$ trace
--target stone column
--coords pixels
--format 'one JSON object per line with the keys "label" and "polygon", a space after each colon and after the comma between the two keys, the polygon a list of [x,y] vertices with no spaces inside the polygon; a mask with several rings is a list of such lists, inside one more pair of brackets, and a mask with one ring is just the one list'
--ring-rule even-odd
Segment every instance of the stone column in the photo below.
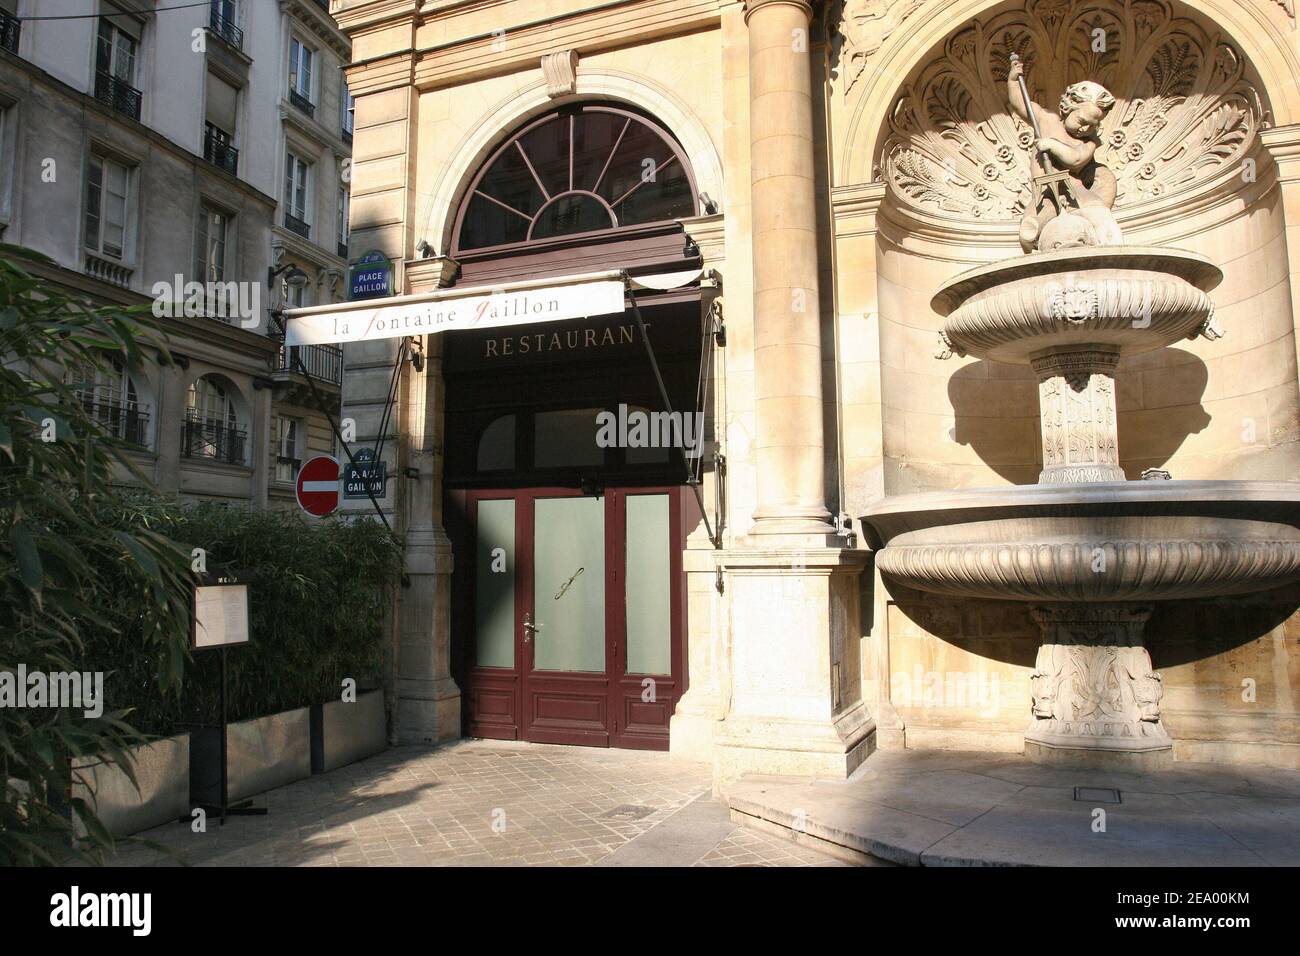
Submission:
{"label": "stone column", "polygon": [[1259,136],[1277,166],[1277,176],[1281,190],[1287,248],[1290,254],[1289,280],[1297,360],[1300,364],[1300,297],[1293,292],[1300,287],[1300,236],[1300,123],[1260,130]]}
{"label": "stone column", "polygon": [[754,356],[756,507],[749,535],[715,557],[724,574],[724,646],[730,658],[720,669],[726,717],[715,732],[714,792],[724,792],[729,782],[746,773],[844,777],[853,772],[873,747],[874,725],[862,700],[860,582],[867,552],[845,548],[832,527],[824,501],[823,375],[818,270],[816,170],[809,29],[812,6],[802,0],[749,0],[745,10],[748,43]]}
{"label": "stone column", "polygon": [[1039,484],[1112,481],[1125,481],[1125,475],[1119,464],[1114,373],[1120,357],[1120,350],[1100,346],[1089,349],[1050,352],[1032,357],[1031,364],[1039,378],[1040,417],[1044,467],[1039,478]]}
{"label": "stone column", "polygon": [[758,492],[752,535],[778,535],[806,537],[833,533],[824,499],[822,362],[820,324],[810,29],[812,6],[807,0],[748,0],[745,13],[750,49],[750,122],[755,374],[757,432],[755,440]]}

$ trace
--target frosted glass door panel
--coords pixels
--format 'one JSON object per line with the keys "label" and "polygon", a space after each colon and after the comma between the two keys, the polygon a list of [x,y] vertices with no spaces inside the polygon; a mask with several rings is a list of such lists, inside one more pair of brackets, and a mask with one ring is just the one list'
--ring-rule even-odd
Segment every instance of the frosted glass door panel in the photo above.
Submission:
{"label": "frosted glass door panel", "polygon": [[667,494],[631,495],[626,497],[626,565],[625,569],[627,656],[627,672],[634,674],[667,675],[671,673],[671,609],[669,519],[669,499]]}
{"label": "frosted glass door panel", "polygon": [[515,589],[515,500],[479,500],[477,513],[476,569],[475,586],[476,661],[479,667],[514,667]]}
{"label": "frosted glass door panel", "polygon": [[605,670],[605,549],[604,500],[592,497],[540,498],[535,501],[534,526],[534,621],[539,627],[534,636],[534,665],[537,670],[601,673]]}

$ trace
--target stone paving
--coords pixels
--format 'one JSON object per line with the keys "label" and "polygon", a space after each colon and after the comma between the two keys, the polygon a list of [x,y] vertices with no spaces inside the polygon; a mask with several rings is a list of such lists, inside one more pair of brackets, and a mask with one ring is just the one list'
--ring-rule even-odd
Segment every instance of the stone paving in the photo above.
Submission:
{"label": "stone paving", "polygon": [[270,808],[266,817],[229,817],[224,828],[211,818],[205,834],[178,823],[137,834],[137,839],[157,842],[170,853],[138,843],[121,847],[116,865],[315,866],[580,866],[585,865],[838,866],[840,861],[771,835],[740,830],[729,818],[726,806],[710,799],[710,768],[657,753],[471,740],[437,748],[396,748],[373,758],[260,795],[254,804]]}
{"label": "stone paving", "polygon": [[753,825],[798,830],[801,838],[905,865],[1184,866],[1300,866],[1300,770],[1185,763],[1164,771],[1141,773],[1044,767],[1019,755],[930,751],[874,752],[848,781],[801,781],[790,778],[746,777],[728,789],[729,806]]}

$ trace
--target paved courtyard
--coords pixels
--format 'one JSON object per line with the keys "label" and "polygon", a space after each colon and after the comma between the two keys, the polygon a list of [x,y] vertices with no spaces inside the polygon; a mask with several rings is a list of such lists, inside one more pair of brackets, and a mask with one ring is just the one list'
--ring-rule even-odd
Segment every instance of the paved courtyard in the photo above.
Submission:
{"label": "paved courtyard", "polygon": [[229,817],[224,828],[213,818],[204,834],[180,823],[156,828],[137,837],[163,845],[168,852],[137,844],[123,846],[115,861],[119,865],[306,866],[638,866],[842,866],[838,860],[771,835],[742,829],[731,822],[726,806],[710,799],[710,768],[659,753],[467,740],[437,749],[398,747],[374,758],[280,788],[255,799],[270,810],[266,817]]}

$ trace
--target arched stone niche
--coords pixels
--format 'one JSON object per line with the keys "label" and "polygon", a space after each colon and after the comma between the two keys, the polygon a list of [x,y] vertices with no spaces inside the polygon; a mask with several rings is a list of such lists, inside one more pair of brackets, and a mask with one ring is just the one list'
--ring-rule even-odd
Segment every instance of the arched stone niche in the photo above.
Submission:
{"label": "arched stone niche", "polygon": [[1034,102],[1053,110],[1065,85],[1088,78],[1105,84],[1118,100],[1102,125],[1099,157],[1120,180],[1115,212],[1129,243],[1187,248],[1210,256],[1226,274],[1213,296],[1226,339],[1188,342],[1124,362],[1118,377],[1121,461],[1131,479],[1148,467],[1167,468],[1178,478],[1292,478],[1300,461],[1300,408],[1286,242],[1276,171],[1258,136],[1273,120],[1268,91],[1237,40],[1192,7],[1167,0],[1031,0],[999,6],[957,25],[896,84],[875,139],[874,166],[884,186],[876,239],[885,493],[893,494],[933,489],[1034,481],[1040,468],[1035,379],[1029,371],[974,359],[939,361],[932,356],[941,320],[928,303],[941,282],[974,263],[1020,255],[1014,232],[1029,195],[1028,152],[1033,132],[1007,111],[1005,77],[1012,52],[1024,59]]}

